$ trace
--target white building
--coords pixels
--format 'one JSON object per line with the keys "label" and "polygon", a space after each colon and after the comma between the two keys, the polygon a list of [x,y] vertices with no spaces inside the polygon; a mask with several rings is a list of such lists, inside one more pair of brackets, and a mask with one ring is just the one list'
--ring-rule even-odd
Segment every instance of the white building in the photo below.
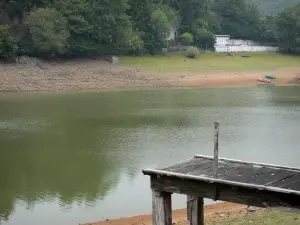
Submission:
{"label": "white building", "polygon": [[215,46],[227,46],[229,44],[230,36],[228,35],[216,35],[215,37],[216,41]]}
{"label": "white building", "polygon": [[174,27],[172,27],[169,32],[168,37],[167,35],[166,41],[174,41],[176,37],[177,31],[178,30]]}
{"label": "white building", "polygon": [[274,52],[279,51],[279,47],[267,46],[263,46],[259,43],[250,40],[230,39],[230,35],[216,35],[215,37],[216,41],[214,46],[216,52]]}

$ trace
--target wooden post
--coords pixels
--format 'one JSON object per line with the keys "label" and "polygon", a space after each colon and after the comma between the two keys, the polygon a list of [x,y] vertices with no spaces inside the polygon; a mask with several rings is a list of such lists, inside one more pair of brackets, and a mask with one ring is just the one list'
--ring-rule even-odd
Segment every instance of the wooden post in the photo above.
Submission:
{"label": "wooden post", "polygon": [[203,198],[191,196],[188,195],[187,198],[187,210],[188,220],[190,223],[190,225],[204,225],[204,202]]}
{"label": "wooden post", "polygon": [[152,190],[152,215],[153,225],[172,225],[172,212],[171,197],[171,193],[164,192],[160,192],[155,190]]}
{"label": "wooden post", "polygon": [[219,178],[218,177],[218,150],[219,142],[218,144],[219,132],[219,123],[215,122],[214,123],[214,153],[213,170],[213,174],[215,179]]}
{"label": "wooden post", "polygon": [[[219,123],[215,122],[214,123],[214,152],[213,169],[213,175],[216,180],[218,177],[218,156],[219,154],[218,150],[219,145],[218,141],[219,137]],[[216,185],[214,188],[214,193],[213,200],[216,201],[218,197],[218,189]]]}

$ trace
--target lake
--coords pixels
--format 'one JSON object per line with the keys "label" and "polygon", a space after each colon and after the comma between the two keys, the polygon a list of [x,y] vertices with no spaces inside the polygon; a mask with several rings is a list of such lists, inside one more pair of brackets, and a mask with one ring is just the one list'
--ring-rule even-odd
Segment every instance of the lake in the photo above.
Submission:
{"label": "lake", "polygon": [[[148,177],[142,175],[141,170],[174,163],[191,157],[195,154],[213,155],[213,121],[220,122],[220,157],[300,167],[300,137],[300,87],[281,87],[263,86],[244,88],[130,90],[109,91],[97,93],[0,93],[0,224],[11,225],[23,224],[68,225],[143,214],[151,212],[151,191]],[[185,207],[185,196],[175,195],[173,205],[174,209]]]}

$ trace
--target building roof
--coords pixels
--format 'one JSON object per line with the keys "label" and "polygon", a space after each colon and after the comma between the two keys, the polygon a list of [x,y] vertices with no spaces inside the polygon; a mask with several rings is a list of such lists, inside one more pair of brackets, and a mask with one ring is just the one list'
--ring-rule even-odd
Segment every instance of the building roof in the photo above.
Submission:
{"label": "building roof", "polygon": [[215,35],[215,37],[230,37],[230,35]]}

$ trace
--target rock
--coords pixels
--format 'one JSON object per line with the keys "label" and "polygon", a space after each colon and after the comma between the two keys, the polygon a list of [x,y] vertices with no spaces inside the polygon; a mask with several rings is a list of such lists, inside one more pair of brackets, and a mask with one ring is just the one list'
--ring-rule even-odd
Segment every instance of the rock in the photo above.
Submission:
{"label": "rock", "polygon": [[113,64],[119,64],[119,62],[120,62],[118,57],[114,56],[106,56],[105,59]]}
{"label": "rock", "polygon": [[24,65],[28,65],[34,67],[38,67],[42,69],[48,69],[48,65],[46,64],[42,61],[37,58],[26,56],[22,56],[17,59],[17,63]]}
{"label": "rock", "polygon": [[260,210],[262,208],[253,206],[248,206],[247,210],[249,211],[247,212],[255,212]]}
{"label": "rock", "polygon": [[17,62],[20,64],[31,64],[31,58],[27,56],[22,56],[18,58]]}

